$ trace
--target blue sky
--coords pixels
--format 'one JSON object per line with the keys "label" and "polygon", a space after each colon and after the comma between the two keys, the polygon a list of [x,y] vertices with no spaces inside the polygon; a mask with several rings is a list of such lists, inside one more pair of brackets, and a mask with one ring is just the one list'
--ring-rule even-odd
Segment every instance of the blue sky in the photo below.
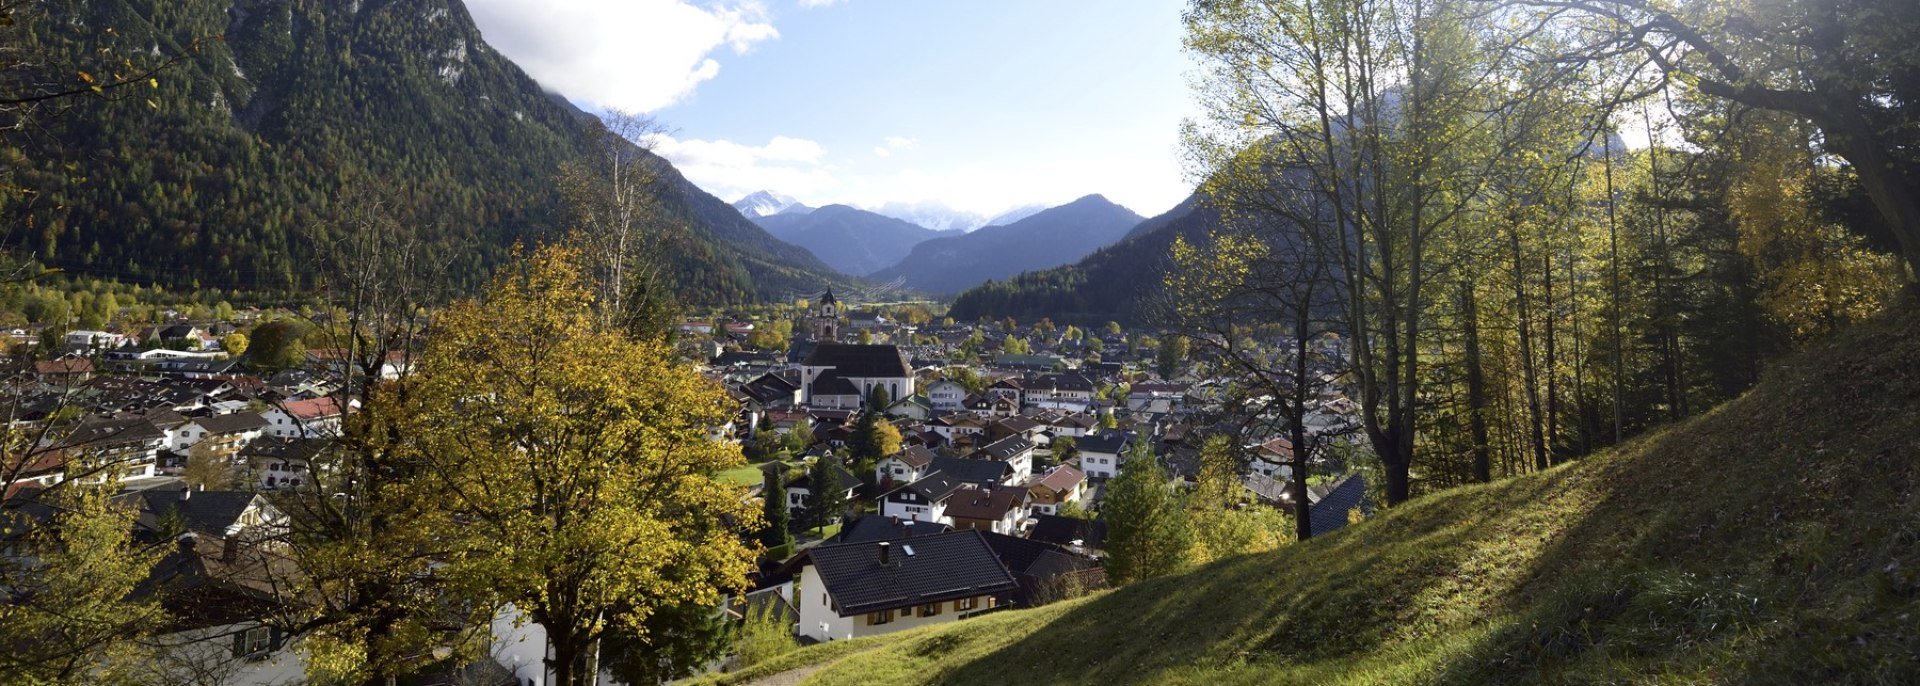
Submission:
{"label": "blue sky", "polygon": [[936,201],[985,215],[1028,203],[1056,204],[1098,192],[1146,216],[1165,211],[1188,193],[1177,136],[1181,118],[1195,114],[1185,79],[1191,65],[1180,49],[1182,0],[780,0],[776,2],[710,3],[685,0],[467,0],[488,41],[541,82],[587,108],[646,111],[670,130],[653,142],[695,182],[728,200],[761,188],[791,195],[811,204]]}

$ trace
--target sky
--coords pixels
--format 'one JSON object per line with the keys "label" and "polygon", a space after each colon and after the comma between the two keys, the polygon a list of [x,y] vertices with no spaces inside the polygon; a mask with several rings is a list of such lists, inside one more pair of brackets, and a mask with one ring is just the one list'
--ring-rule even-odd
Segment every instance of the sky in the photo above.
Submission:
{"label": "sky", "polygon": [[542,84],[589,110],[647,113],[667,129],[651,143],[695,183],[730,202],[757,190],[772,190],[813,205],[932,201],[987,215],[1031,204],[1057,205],[1096,192],[1147,217],[1169,210],[1190,192],[1179,145],[1179,122],[1198,113],[1187,86],[1192,64],[1181,48],[1183,0],[655,0],[465,0],[487,41]]}

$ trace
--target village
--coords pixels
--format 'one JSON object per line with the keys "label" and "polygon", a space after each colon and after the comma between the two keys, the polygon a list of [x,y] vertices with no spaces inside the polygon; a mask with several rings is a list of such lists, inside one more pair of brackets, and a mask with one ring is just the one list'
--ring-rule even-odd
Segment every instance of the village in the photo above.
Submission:
{"label": "village", "polygon": [[[792,321],[688,319],[678,325],[679,350],[737,406],[732,423],[714,429],[713,438],[739,444],[751,464],[719,475],[764,509],[780,531],[741,531],[766,546],[750,588],[716,609],[739,622],[753,614],[786,627],[802,644],[859,638],[1075,597],[1107,586],[1103,561],[1107,524],[1099,515],[1105,486],[1135,460],[1151,455],[1181,484],[1198,478],[1197,449],[1227,394],[1220,381],[1197,376],[1197,366],[1114,324],[1097,330],[999,322],[910,324],[843,302],[830,291],[803,303]],[[334,347],[306,349],[290,368],[260,370],[226,347],[245,349],[244,328],[261,314],[254,309],[235,321],[175,324],[119,333],[92,329],[15,336],[57,347],[23,355],[8,411],[18,440],[0,478],[15,503],[67,480],[115,486],[118,501],[139,511],[134,538],[173,548],[146,585],[192,589],[193,604],[167,608],[178,617],[167,640],[184,661],[222,666],[223,683],[279,683],[305,672],[304,657],[286,640],[276,607],[301,571],[281,551],[312,500],[343,489],[330,451],[359,402],[348,386],[397,380],[412,371],[408,350],[361,354]],[[1331,530],[1372,509],[1364,479],[1319,451],[1308,490],[1315,530]],[[493,664],[460,666],[463,675],[538,677],[547,652],[542,631],[503,607],[491,630]],[[1279,433],[1245,448],[1241,482],[1248,507],[1292,508],[1293,451]],[[1329,441],[1353,445],[1353,402],[1330,390],[1316,400],[1313,427]],[[781,328],[772,350],[756,327]],[[23,517],[51,518],[51,511],[20,507]]]}

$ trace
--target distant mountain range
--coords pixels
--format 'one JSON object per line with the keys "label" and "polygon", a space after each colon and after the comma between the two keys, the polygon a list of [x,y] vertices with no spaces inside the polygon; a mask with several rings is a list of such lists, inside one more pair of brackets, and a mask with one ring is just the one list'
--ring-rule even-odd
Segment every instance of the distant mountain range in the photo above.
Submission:
{"label": "distant mountain range", "polygon": [[1021,273],[1068,264],[1127,235],[1128,231],[1141,222],[1140,216],[1098,195],[1091,195],[1061,206],[1047,209],[1002,226],[988,226],[969,233],[929,240],[915,246],[899,263],[870,275],[876,281],[903,280],[906,286],[937,295],[954,294],[992,279],[1006,279]]}
{"label": "distant mountain range", "polygon": [[844,205],[829,205],[812,211],[796,212],[792,207],[805,207],[796,203],[785,210],[755,218],[755,222],[779,239],[806,248],[831,267],[848,275],[865,275],[893,265],[908,255],[915,246],[932,239],[964,234],[960,231],[936,231],[904,221]]}
{"label": "distant mountain range", "polygon": [[1138,223],[1120,242],[1101,248],[1073,264],[1026,273],[971,288],[956,297],[949,313],[958,320],[1012,316],[1022,322],[1047,317],[1062,323],[1096,324],[1108,321],[1140,323],[1154,297],[1162,292],[1162,278],[1170,266],[1169,250],[1176,238],[1185,237],[1189,242],[1200,243],[1221,226],[1221,215],[1198,193],[1166,213]]}
{"label": "distant mountain range", "polygon": [[[556,190],[559,165],[591,152],[597,122],[543,89],[484,41],[461,0],[362,3],[327,0],[93,0],[83,3],[37,3],[9,19],[35,23],[6,30],[14,49],[43,63],[114,72],[123,57],[140,63],[181,56],[136,98],[74,98],[67,109],[10,138],[9,184],[31,192],[0,194],[0,217],[16,230],[3,232],[6,245],[73,273],[185,289],[299,293],[315,284],[313,246],[331,241],[354,197],[378,198],[385,213],[453,260],[443,272],[450,286],[469,289],[483,282],[516,242],[556,239],[574,223]],[[687,228],[664,252],[683,299],[697,305],[776,299],[845,279],[805,251],[780,241],[655,158],[659,173],[652,190],[668,220]]]}

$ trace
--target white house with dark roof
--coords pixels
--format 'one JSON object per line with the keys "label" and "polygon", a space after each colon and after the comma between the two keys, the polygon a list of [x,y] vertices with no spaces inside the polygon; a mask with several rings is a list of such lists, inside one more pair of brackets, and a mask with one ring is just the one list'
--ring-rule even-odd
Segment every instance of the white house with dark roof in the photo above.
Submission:
{"label": "white house with dark roof", "polygon": [[1105,433],[1086,436],[1077,439],[1076,446],[1080,454],[1079,468],[1087,477],[1095,479],[1110,479],[1116,476],[1122,467],[1126,453],[1133,440],[1130,433],[1110,431]]}
{"label": "white house with dark roof", "polygon": [[898,487],[880,496],[880,514],[904,520],[949,523],[945,512],[948,501],[964,482],[936,470],[915,481]]}
{"label": "white house with dark roof", "polygon": [[1017,582],[980,532],[968,530],[895,540],[818,546],[805,552],[799,588],[799,635],[817,641],[844,640],[956,621],[993,609],[1019,589]]}
{"label": "white house with dark roof", "polygon": [[944,378],[934,380],[927,385],[926,394],[933,409],[939,412],[952,412],[961,410],[964,406],[964,401],[968,394],[967,388],[959,382]]}
{"label": "white house with dark roof", "polygon": [[925,476],[937,455],[924,446],[907,446],[899,452],[879,460],[876,466],[876,484],[904,484],[916,481]]}

